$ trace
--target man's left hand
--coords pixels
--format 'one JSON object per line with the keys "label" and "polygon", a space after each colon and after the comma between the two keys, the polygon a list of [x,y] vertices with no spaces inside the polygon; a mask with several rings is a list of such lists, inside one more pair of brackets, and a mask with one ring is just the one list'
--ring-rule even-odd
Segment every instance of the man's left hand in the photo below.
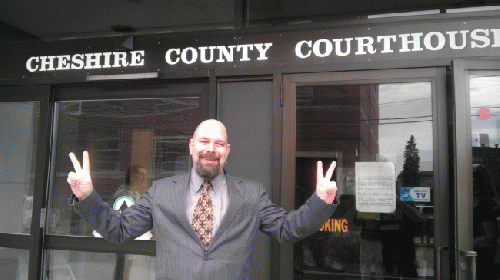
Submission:
{"label": "man's left hand", "polygon": [[326,204],[332,204],[335,199],[337,190],[336,182],[331,180],[334,171],[336,167],[336,161],[333,161],[327,171],[325,176],[323,176],[323,165],[322,161],[317,161],[317,179],[316,192],[319,198],[323,200]]}

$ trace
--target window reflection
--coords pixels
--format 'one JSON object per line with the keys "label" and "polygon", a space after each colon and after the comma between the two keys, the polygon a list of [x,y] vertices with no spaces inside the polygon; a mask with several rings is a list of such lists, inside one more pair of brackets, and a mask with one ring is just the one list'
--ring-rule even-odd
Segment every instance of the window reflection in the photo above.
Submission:
{"label": "window reflection", "polygon": [[470,77],[470,94],[472,141],[472,147],[497,148],[500,142],[500,96],[499,92],[500,86],[500,76],[490,73],[480,73],[480,72]]}
{"label": "window reflection", "polygon": [[33,197],[35,166],[36,158],[35,159],[39,116],[39,104],[36,102],[15,102],[11,103],[0,103],[0,192],[3,196],[0,196],[0,233],[30,233],[33,202]]}
{"label": "window reflection", "polygon": [[104,279],[143,280],[153,280],[156,278],[155,265],[155,257],[148,256],[115,254],[107,253],[81,252],[60,250],[46,250],[47,265],[45,272],[46,279],[67,279],[72,280],[89,279]]}
{"label": "window reflection", "polygon": [[2,279],[16,279],[23,280],[28,279],[29,263],[29,251],[27,250],[16,249],[8,248],[4,248],[0,247],[0,274]]}
{"label": "window reflection", "polygon": [[[433,276],[433,153],[431,83],[427,82],[407,83],[344,85],[318,85],[297,87],[296,184],[296,207],[301,206],[314,191],[315,163],[319,159],[328,163],[336,159],[338,167],[334,174],[338,187],[339,207],[318,233],[295,244],[295,269],[297,276],[324,275],[335,277],[354,275],[387,276],[413,278]],[[387,195],[377,201],[374,196],[370,201],[376,201],[370,212],[360,212],[357,202],[361,185],[357,180],[370,169],[361,169],[361,162],[381,163],[375,166],[386,166],[389,175],[379,178],[377,185],[364,184],[366,189],[376,189],[375,194],[379,195],[385,191]],[[384,207],[389,202],[396,206],[388,213]]]}
{"label": "window reflection", "polygon": [[114,277],[117,261],[116,254],[71,251],[55,250],[48,250],[46,253],[47,266],[45,269],[45,279],[66,279],[70,280],[91,279],[120,279]]}
{"label": "window reflection", "polygon": [[[122,210],[136,202],[148,189],[152,181],[163,177],[170,176],[190,170],[188,142],[200,120],[199,97],[174,97],[176,98],[88,101],[57,102],[57,122],[55,147],[56,151],[56,159],[54,165],[55,175],[52,179],[48,223],[48,232],[56,234],[64,234],[93,236],[100,236],[78,214],[70,210],[68,200],[71,195],[71,190],[66,181],[67,175],[73,168],[68,156],[71,151],[80,158],[84,150],[89,151],[90,157],[92,178],[95,190],[102,196],[103,200],[113,206],[117,210]],[[151,239],[151,233],[147,233],[142,239]]]}
{"label": "window reflection", "polygon": [[125,260],[124,267],[123,278],[121,279],[128,280],[152,280],[156,279],[156,261],[155,257],[150,256],[132,255],[124,255],[124,262]]}
{"label": "window reflection", "polygon": [[476,261],[477,269],[477,279],[499,278],[498,270],[500,261],[497,256],[498,220],[500,216],[498,190],[499,192],[500,168],[498,162],[500,158],[499,146],[500,140],[500,74],[496,72],[473,72],[470,78],[470,89],[471,131],[473,163],[472,169],[473,187],[473,239],[474,249],[477,253]]}

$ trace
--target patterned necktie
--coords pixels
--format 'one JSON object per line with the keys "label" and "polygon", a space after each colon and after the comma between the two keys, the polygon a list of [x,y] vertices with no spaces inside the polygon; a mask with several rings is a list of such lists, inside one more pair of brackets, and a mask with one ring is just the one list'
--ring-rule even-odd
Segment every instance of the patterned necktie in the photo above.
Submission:
{"label": "patterned necktie", "polygon": [[212,200],[210,195],[208,191],[213,186],[209,180],[205,180],[201,187],[201,194],[198,201],[194,211],[193,216],[192,226],[199,236],[201,241],[205,245],[205,249],[207,249],[212,238],[213,216],[213,209]]}

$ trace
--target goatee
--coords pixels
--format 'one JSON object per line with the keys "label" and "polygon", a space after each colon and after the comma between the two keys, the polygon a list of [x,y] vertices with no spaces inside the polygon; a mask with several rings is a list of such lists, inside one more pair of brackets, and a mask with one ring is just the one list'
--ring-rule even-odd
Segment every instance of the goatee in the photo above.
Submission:
{"label": "goatee", "polygon": [[199,160],[195,165],[195,169],[198,175],[203,178],[206,179],[211,180],[215,178],[220,172],[220,164],[218,161],[216,164],[210,165],[208,164],[204,166]]}
{"label": "goatee", "polygon": [[[220,173],[221,169],[220,160],[220,156],[215,155],[210,153],[206,154],[201,154],[199,155],[199,159],[195,164],[195,169],[198,175],[203,178],[206,179],[211,180],[213,179]],[[203,165],[201,162],[203,158],[209,159],[216,160],[216,163]]]}

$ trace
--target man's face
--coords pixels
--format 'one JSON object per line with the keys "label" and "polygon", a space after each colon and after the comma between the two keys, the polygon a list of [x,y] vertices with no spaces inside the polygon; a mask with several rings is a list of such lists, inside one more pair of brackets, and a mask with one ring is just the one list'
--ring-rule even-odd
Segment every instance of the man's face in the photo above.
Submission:
{"label": "man's face", "polygon": [[198,128],[189,144],[190,152],[196,172],[203,178],[208,179],[212,179],[216,177],[224,166],[231,147],[227,142],[227,137],[226,130],[223,124],[214,120],[210,120],[202,123]]}

